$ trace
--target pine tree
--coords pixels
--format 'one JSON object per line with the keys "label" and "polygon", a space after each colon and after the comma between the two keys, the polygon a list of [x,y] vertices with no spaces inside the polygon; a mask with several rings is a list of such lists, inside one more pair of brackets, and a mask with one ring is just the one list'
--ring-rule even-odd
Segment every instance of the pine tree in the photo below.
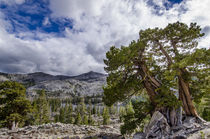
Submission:
{"label": "pine tree", "polygon": [[202,113],[202,116],[205,120],[210,121],[210,94],[206,94],[204,98],[205,103],[204,104],[204,109]]}
{"label": "pine tree", "polygon": [[88,104],[89,105],[88,108],[88,113],[91,113],[92,115],[92,106],[91,99],[89,99]]}
{"label": "pine tree", "polygon": [[58,114],[57,113],[54,117],[54,121],[55,123],[60,122],[59,117],[61,116]]}
{"label": "pine tree", "polygon": [[25,122],[27,114],[31,112],[32,110],[32,108],[29,100],[26,99],[26,90],[23,85],[22,85],[19,83],[10,81],[6,81],[1,83],[0,84],[0,124],[1,124],[0,126],[7,127],[10,129],[19,127],[20,126]]}
{"label": "pine tree", "polygon": [[121,106],[120,107],[119,113],[120,121],[121,122],[123,122],[123,118],[125,114],[126,116],[126,112],[125,107]]}
{"label": "pine tree", "polygon": [[36,115],[38,124],[42,124],[47,123],[51,120],[49,120],[50,117],[49,108],[50,110],[49,105],[46,98],[45,92],[44,90],[40,90],[36,92],[40,95],[39,96],[35,101],[34,103],[36,104],[35,106],[37,110],[37,111]]}
{"label": "pine tree", "polygon": [[94,119],[93,121],[92,116],[90,112],[88,115],[88,124],[90,125],[94,125]]}
{"label": "pine tree", "polygon": [[126,105],[126,114],[133,114],[134,112],[134,111],[131,101]]}
{"label": "pine tree", "polygon": [[65,123],[65,108],[60,108],[59,115],[59,122],[64,123]]}
{"label": "pine tree", "polygon": [[92,114],[95,115],[96,113],[96,106],[94,105],[92,109]]}
{"label": "pine tree", "polygon": [[65,120],[66,118],[66,123],[68,123],[73,124],[74,120],[73,113],[73,107],[71,102],[69,102],[69,104],[68,108],[66,112],[66,116]]}
{"label": "pine tree", "polygon": [[84,102],[84,97],[82,97],[81,96],[80,101],[78,108],[79,111],[82,116],[85,115],[86,111],[86,106]]}
{"label": "pine tree", "polygon": [[81,116],[79,112],[77,112],[77,117],[76,115],[75,123],[74,124],[78,125],[82,124],[82,120]]}
{"label": "pine tree", "polygon": [[150,103],[146,98],[144,101],[140,100],[139,102],[139,100],[132,103],[130,101],[126,106],[126,110],[127,111],[123,112],[123,115],[121,119],[123,120],[123,123],[120,128],[121,134],[130,134],[134,132],[137,127],[139,130],[143,130],[144,125],[147,123],[148,119],[148,114],[151,110],[152,108]]}
{"label": "pine tree", "polygon": [[98,106],[97,111],[97,116],[100,117],[101,115],[100,106]]}
{"label": "pine tree", "polygon": [[102,114],[103,118],[103,125],[105,125],[109,124],[110,120],[109,109],[106,107],[104,107],[103,112],[103,116]]}
{"label": "pine tree", "polygon": [[83,117],[83,123],[84,125],[88,125],[89,124],[88,121],[88,117],[89,116],[85,115]]}
{"label": "pine tree", "polygon": [[112,116],[113,115],[116,113],[114,107],[114,106],[113,104],[110,108],[109,106],[109,112]]}

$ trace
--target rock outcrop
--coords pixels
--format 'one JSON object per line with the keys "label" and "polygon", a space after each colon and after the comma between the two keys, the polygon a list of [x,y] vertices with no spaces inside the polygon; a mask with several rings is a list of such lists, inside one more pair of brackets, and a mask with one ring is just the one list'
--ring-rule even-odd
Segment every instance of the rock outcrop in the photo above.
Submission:
{"label": "rock outcrop", "polygon": [[15,131],[9,130],[5,128],[0,129],[0,139],[9,139],[7,138],[14,139],[28,139],[32,138],[41,139],[87,139],[123,139],[123,135],[122,137],[119,130],[119,125],[100,126],[74,125],[70,124],[52,123],[48,123],[50,124],[46,124],[37,126],[29,126],[22,128],[20,128]]}
{"label": "rock outcrop", "polygon": [[193,117],[189,117],[187,116],[183,117],[182,124],[183,125],[178,126],[170,127],[167,122],[166,118],[160,112],[156,111],[153,115],[149,123],[145,128],[145,129],[143,133],[136,133],[133,137],[133,139],[200,139],[198,138],[202,139],[201,137],[203,136],[203,139],[206,139],[205,137],[210,137],[210,132],[208,134],[208,132],[210,129],[210,123],[201,121],[199,118]]}

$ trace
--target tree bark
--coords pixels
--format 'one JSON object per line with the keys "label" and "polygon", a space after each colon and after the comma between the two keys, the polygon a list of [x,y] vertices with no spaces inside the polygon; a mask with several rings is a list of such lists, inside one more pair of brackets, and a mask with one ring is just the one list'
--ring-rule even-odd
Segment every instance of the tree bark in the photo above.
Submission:
{"label": "tree bark", "polygon": [[182,112],[181,108],[175,109],[170,109],[166,107],[160,108],[155,107],[157,106],[157,105],[155,101],[155,96],[159,94],[160,92],[157,90],[161,87],[161,83],[155,78],[149,75],[146,67],[143,63],[145,62],[142,62],[140,66],[139,64],[139,73],[143,79],[143,84],[146,90],[151,102],[154,107],[154,111],[152,112],[158,111],[162,113],[166,118],[169,124],[169,125],[173,126],[177,126],[182,124]]}
{"label": "tree bark", "polygon": [[[197,113],[194,105],[192,101],[190,93],[189,84],[183,79],[182,74],[183,76],[185,72],[188,72],[184,69],[178,69],[181,74],[178,76],[179,84],[178,83],[179,89],[179,98],[182,102],[184,110],[186,114],[186,115],[191,116],[199,117]],[[172,59],[169,55],[165,50],[161,43],[157,40],[156,42],[159,46],[161,51],[165,56],[168,62],[168,66],[169,66],[173,63]],[[174,49],[174,53],[176,56],[179,55],[178,51],[176,47],[176,42],[172,41],[172,46]]]}
{"label": "tree bark", "polygon": [[198,116],[198,115],[196,111],[195,107],[192,101],[190,93],[189,85],[188,83],[184,81],[183,77],[181,75],[178,77],[179,81],[179,93],[180,99],[182,102],[184,110],[186,114],[186,115],[191,116],[199,117]]}

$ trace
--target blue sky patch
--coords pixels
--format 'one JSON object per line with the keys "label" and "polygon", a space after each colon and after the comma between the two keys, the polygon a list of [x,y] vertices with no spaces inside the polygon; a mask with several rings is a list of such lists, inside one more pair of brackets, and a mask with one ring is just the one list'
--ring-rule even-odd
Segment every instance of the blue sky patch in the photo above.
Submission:
{"label": "blue sky patch", "polygon": [[[162,15],[164,13],[161,13],[161,9],[162,11],[163,7],[161,7],[156,3],[152,0],[148,0],[147,3],[149,5],[153,7],[154,9],[154,14],[158,15]],[[168,10],[173,7],[174,4],[178,4],[182,2],[184,0],[168,0],[168,3],[167,1],[164,3],[163,4],[165,9]]]}
{"label": "blue sky patch", "polygon": [[25,3],[21,4],[17,4],[7,5],[6,3],[2,3],[0,4],[1,12],[3,12],[7,21],[10,21],[12,28],[7,32],[13,33],[17,33],[29,31],[37,31],[37,30],[44,33],[54,33],[59,36],[60,36],[64,35],[62,34],[66,27],[67,28],[71,28],[73,27],[73,23],[74,22],[69,19],[63,18],[53,18],[50,16],[51,12],[49,8],[49,1],[37,0],[27,0]]}

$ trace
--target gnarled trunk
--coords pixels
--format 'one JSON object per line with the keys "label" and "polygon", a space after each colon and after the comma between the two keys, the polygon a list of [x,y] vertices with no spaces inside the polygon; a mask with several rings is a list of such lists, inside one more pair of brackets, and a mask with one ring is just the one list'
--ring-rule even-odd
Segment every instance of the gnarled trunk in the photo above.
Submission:
{"label": "gnarled trunk", "polygon": [[189,84],[183,80],[185,79],[181,78],[183,77],[181,76],[178,77],[179,81],[179,98],[182,102],[184,110],[186,114],[186,115],[191,116],[199,117],[198,116],[198,115],[196,111],[195,107],[192,101],[190,93]]}
{"label": "gnarled trunk", "polygon": [[[181,107],[177,109],[170,109],[166,107],[160,108],[156,108],[157,105],[155,101],[155,96],[159,94],[158,88],[162,87],[161,86],[161,83],[156,79],[148,74],[146,66],[142,64],[139,69],[139,73],[144,80],[143,79],[143,84],[146,90],[151,102],[154,107],[154,111],[153,112],[158,111],[162,113],[166,118],[168,123],[170,126],[174,126],[181,125],[182,123],[182,111]],[[154,113],[150,113],[152,114]]]}

